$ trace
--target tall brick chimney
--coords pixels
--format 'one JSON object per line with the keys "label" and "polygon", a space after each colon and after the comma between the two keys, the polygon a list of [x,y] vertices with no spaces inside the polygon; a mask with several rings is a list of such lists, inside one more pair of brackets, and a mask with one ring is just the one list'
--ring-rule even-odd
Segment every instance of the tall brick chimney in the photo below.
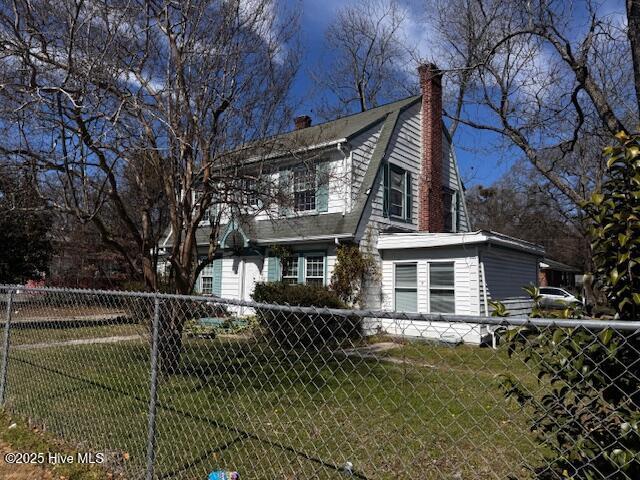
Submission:
{"label": "tall brick chimney", "polygon": [[311,119],[309,116],[305,115],[304,116],[300,116],[295,118],[294,121],[295,125],[295,129],[298,130],[310,127],[311,125]]}
{"label": "tall brick chimney", "polygon": [[422,163],[419,181],[418,231],[439,232],[444,231],[444,208],[443,204],[442,171],[442,140],[443,134],[442,125],[442,74],[435,64],[421,64],[418,69],[422,99]]}

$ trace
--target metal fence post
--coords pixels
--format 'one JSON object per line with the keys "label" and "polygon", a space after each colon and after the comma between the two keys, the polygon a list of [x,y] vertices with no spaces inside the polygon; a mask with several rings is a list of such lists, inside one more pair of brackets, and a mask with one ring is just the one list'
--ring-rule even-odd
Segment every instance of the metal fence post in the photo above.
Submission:
{"label": "metal fence post", "polygon": [[0,367],[0,406],[4,407],[7,378],[8,364],[8,358],[10,342],[10,325],[12,313],[12,307],[14,292],[11,288],[7,294],[7,305],[5,322],[3,340],[3,350],[2,363]]}
{"label": "metal fence post", "polygon": [[14,292],[11,288],[7,294],[7,304],[3,340],[3,351],[2,362],[0,368],[0,406],[4,407],[7,378],[8,358],[10,342],[10,325],[12,313],[12,307]]}
{"label": "metal fence post", "polygon": [[158,372],[158,348],[160,309],[160,300],[157,295],[155,298],[153,322],[152,327],[152,343],[150,369],[151,367],[150,387],[148,419],[147,454],[146,479],[153,480],[154,474],[155,451],[156,423],[157,392]]}

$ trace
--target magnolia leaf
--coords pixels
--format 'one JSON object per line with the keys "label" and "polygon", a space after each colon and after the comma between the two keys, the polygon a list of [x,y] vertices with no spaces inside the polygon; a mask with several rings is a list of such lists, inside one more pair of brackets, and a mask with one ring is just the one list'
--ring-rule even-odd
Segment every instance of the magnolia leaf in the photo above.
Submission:
{"label": "magnolia leaf", "polygon": [[616,285],[620,277],[619,273],[616,268],[613,268],[610,273],[609,275],[610,279],[612,285]]}
{"label": "magnolia leaf", "polygon": [[603,345],[608,346],[613,336],[613,331],[610,327],[600,332],[599,336],[600,340]]}
{"label": "magnolia leaf", "polygon": [[558,345],[561,341],[564,336],[564,332],[560,329],[556,329],[553,334],[552,339],[552,341],[554,345]]}
{"label": "magnolia leaf", "polygon": [[626,235],[621,233],[619,234],[618,235],[618,242],[619,242],[621,246],[625,246],[629,240],[629,237]]}
{"label": "magnolia leaf", "polygon": [[624,131],[621,131],[615,134],[615,138],[616,138],[622,142],[629,140],[629,138],[628,134]]}
{"label": "magnolia leaf", "polygon": [[595,193],[591,195],[591,202],[598,206],[603,202],[605,197],[604,196],[602,193]]}
{"label": "magnolia leaf", "polygon": [[636,305],[640,305],[640,293],[634,292],[632,295],[633,300]]}

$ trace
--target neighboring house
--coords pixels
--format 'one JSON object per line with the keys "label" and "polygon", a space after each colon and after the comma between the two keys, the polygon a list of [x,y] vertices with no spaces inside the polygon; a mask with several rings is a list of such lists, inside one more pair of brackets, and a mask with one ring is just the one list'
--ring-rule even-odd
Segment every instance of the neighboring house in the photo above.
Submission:
{"label": "neighboring house", "polygon": [[543,258],[539,265],[539,284],[542,288],[546,286],[553,287],[576,289],[576,276],[580,276],[581,272],[579,268],[572,266],[547,258]]}
{"label": "neighboring house", "polygon": [[[491,232],[471,232],[463,189],[452,143],[443,124],[441,76],[433,64],[419,67],[421,94],[319,125],[311,126],[309,117],[296,118],[296,130],[279,138],[305,143],[304,155],[272,155],[269,161],[272,165],[271,182],[287,186],[292,201],[285,206],[229,220],[221,231],[219,254],[200,276],[197,289],[201,293],[249,301],[256,282],[275,281],[329,285],[336,258],[336,246],[343,242],[353,242],[376,260],[381,274],[365,283],[367,308],[414,312],[474,315],[487,314],[487,300],[522,295],[520,287],[537,281],[537,264],[543,253],[539,247]],[[460,334],[467,341],[478,343],[486,332],[481,328],[467,329]],[[198,245],[204,254],[208,245],[209,229],[205,222],[198,234]],[[286,246],[295,253],[286,263],[276,256],[274,246]],[[171,245],[171,233],[160,246]]]}

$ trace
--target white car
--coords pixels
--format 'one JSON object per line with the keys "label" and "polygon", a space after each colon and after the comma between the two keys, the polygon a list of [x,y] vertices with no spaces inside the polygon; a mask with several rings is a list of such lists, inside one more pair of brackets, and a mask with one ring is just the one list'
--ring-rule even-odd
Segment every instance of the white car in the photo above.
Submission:
{"label": "white car", "polygon": [[540,302],[542,306],[549,307],[561,307],[583,305],[583,301],[574,295],[563,289],[555,287],[539,287],[539,293],[541,297]]}

